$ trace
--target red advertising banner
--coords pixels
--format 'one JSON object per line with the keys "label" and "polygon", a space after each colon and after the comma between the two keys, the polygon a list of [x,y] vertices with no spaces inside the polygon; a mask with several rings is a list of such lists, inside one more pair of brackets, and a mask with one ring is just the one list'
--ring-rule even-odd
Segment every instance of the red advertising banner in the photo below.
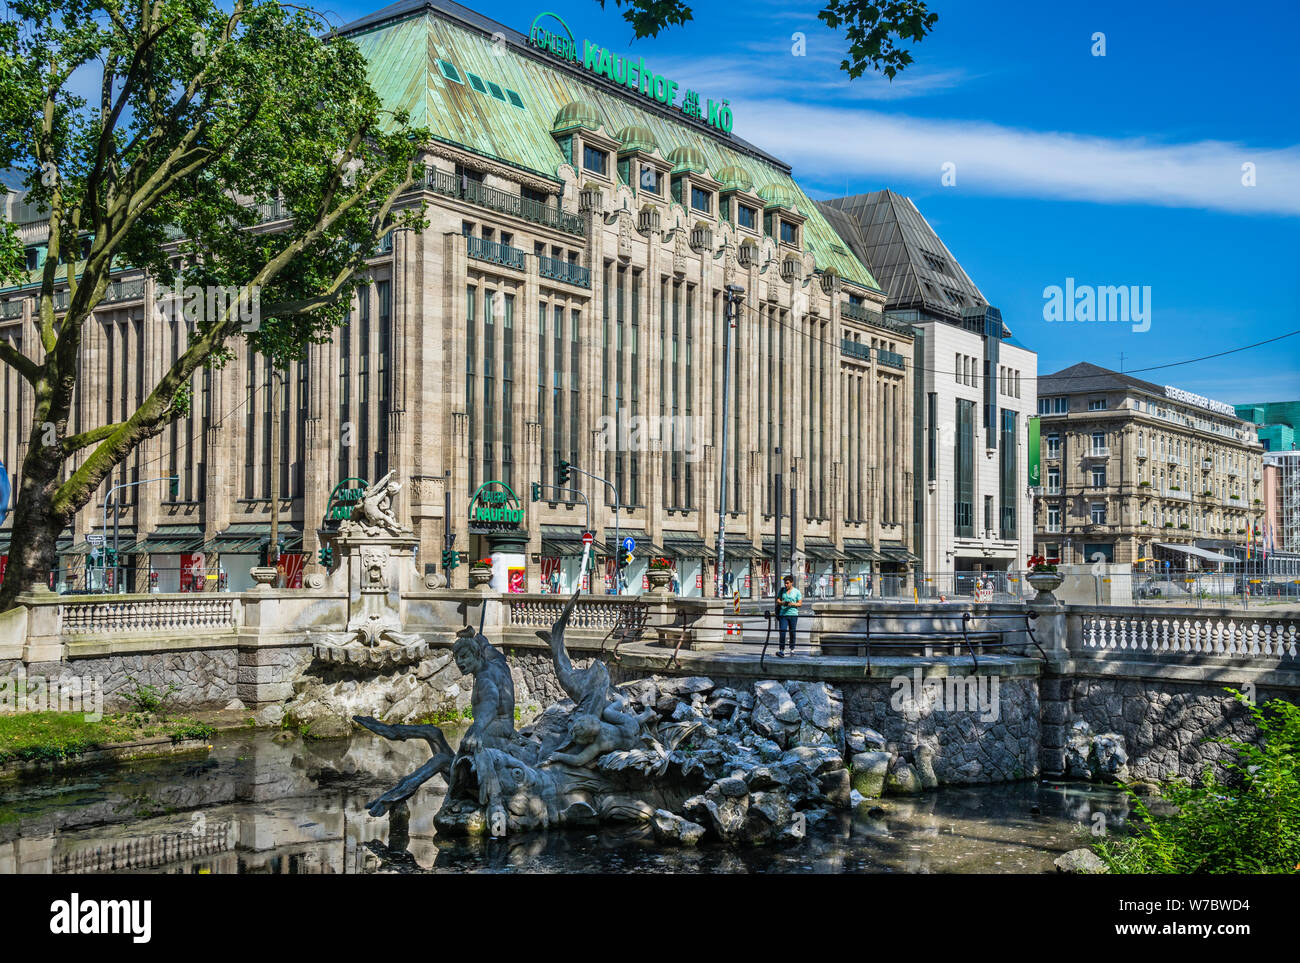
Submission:
{"label": "red advertising banner", "polygon": [[192,554],[181,554],[180,559],[179,592],[201,592],[205,590],[206,559],[202,552]]}
{"label": "red advertising banner", "polygon": [[524,568],[516,567],[508,568],[508,592],[513,593],[523,593],[526,589],[526,572]]}
{"label": "red advertising banner", "polygon": [[4,573],[7,566],[8,554],[0,555],[0,584],[3,584]]}
{"label": "red advertising banner", "polygon": [[302,588],[305,555],[301,553],[285,553],[280,556],[277,564],[277,568],[283,587],[290,588]]}

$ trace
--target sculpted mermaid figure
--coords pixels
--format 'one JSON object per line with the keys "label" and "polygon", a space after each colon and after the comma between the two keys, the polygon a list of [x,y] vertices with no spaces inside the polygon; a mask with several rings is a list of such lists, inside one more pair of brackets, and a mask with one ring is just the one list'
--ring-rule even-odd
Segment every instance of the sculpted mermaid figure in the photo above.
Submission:
{"label": "sculpted mermaid figure", "polygon": [[585,669],[575,668],[564,645],[564,633],[579,596],[579,590],[569,599],[551,630],[540,630],[535,634],[550,646],[557,679],[575,704],[570,731],[571,745],[576,743],[585,747],[575,753],[553,752],[546,761],[566,763],[585,767],[607,752],[636,748],[640,741],[644,724],[655,716],[654,709],[648,708],[640,715],[624,712],[629,702],[611,683],[607,667],[599,660],[595,660]]}

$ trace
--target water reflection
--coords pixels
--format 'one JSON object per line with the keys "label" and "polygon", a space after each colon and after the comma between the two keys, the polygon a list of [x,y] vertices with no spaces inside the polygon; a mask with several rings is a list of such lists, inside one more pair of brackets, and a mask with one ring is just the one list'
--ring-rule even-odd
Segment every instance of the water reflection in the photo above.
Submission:
{"label": "water reflection", "polygon": [[811,826],[805,842],[779,847],[732,850],[719,845],[688,849],[660,848],[646,825],[529,834],[502,840],[450,840],[436,837],[432,821],[446,786],[439,775],[420,789],[401,820],[373,819],[363,805],[423,761],[427,747],[360,734],[347,741],[305,742],[291,735],[251,732],[220,737],[207,757],[176,757],[34,780],[0,782],[0,873],[175,872],[187,873],[658,872],[696,873],[1045,872],[1057,854],[1086,843],[1091,832],[1126,832],[1128,809],[1122,794],[1084,786],[1032,783],[944,790],[915,797],[869,801],[851,812],[837,812]]}

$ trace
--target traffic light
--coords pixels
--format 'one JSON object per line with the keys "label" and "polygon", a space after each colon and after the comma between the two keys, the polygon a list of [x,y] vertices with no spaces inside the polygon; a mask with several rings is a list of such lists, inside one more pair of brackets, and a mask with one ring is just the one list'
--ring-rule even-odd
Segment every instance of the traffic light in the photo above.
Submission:
{"label": "traffic light", "polygon": [[442,551],[442,562],[444,571],[450,571],[459,566],[459,554],[454,550],[449,550]]}
{"label": "traffic light", "polygon": [[169,488],[170,492],[170,497],[173,499],[177,499],[179,495],[179,476],[171,476]]}
{"label": "traffic light", "polygon": [[116,550],[109,548],[104,549],[105,566],[109,568],[116,568],[118,563]]}
{"label": "traffic light", "polygon": [[541,484],[534,481],[531,485],[531,498],[532,502],[537,502],[541,500]]}
{"label": "traffic light", "polygon": [[333,548],[328,546],[323,546],[318,551],[318,559],[320,564],[328,568],[332,567],[333,561]]}
{"label": "traffic light", "polygon": [[571,467],[570,463],[565,460],[560,460],[558,468],[558,483],[561,485],[567,485],[570,479]]}

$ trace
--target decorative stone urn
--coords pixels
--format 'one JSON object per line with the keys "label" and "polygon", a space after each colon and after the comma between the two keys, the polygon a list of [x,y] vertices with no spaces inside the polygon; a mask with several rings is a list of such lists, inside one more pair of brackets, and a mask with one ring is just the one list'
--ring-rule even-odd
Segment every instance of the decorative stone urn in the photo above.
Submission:
{"label": "decorative stone urn", "polygon": [[278,579],[278,570],[276,566],[257,566],[250,569],[250,573],[257,584],[256,591],[270,591],[274,586]]}
{"label": "decorative stone urn", "polygon": [[492,569],[487,567],[474,567],[470,569],[469,575],[471,587],[479,591],[485,592],[489,590],[493,574]]}
{"label": "decorative stone urn", "polygon": [[663,568],[649,568],[647,572],[651,593],[656,594],[668,594],[673,576],[671,569]]}
{"label": "decorative stone urn", "polygon": [[1043,603],[1053,603],[1057,601],[1052,593],[1063,583],[1063,577],[1057,572],[1039,572],[1026,575],[1027,581],[1039,592],[1032,601]]}

